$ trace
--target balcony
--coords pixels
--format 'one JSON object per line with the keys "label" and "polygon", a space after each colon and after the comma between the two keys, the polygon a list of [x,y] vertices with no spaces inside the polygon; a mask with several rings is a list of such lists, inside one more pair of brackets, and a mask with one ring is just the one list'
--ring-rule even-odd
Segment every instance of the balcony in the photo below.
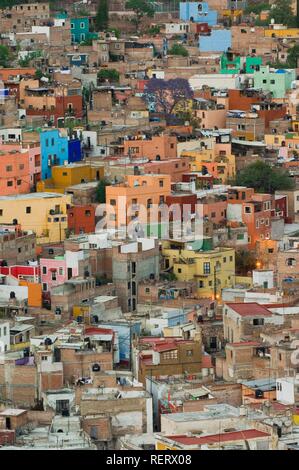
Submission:
{"label": "balcony", "polygon": [[10,351],[16,352],[14,351],[20,351],[26,348],[30,348],[30,341],[26,342],[22,342],[10,345]]}

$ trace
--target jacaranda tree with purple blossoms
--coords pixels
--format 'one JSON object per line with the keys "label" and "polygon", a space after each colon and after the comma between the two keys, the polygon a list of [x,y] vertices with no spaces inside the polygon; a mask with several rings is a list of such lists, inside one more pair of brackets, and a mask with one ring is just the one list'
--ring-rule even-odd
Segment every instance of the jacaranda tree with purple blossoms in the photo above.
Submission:
{"label": "jacaranda tree with purple blossoms", "polygon": [[175,108],[179,102],[189,100],[193,98],[193,91],[189,84],[188,80],[180,78],[165,80],[163,79],[151,78],[145,87],[144,94],[145,98],[150,108],[157,112],[163,113],[165,116],[173,114]]}

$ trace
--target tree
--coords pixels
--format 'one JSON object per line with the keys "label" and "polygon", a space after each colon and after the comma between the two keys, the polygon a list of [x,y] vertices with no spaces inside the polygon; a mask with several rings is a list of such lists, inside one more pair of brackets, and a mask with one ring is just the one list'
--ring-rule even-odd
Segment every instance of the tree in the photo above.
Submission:
{"label": "tree", "polygon": [[107,68],[99,71],[97,75],[98,79],[100,82],[104,82],[107,80],[110,82],[119,82],[119,72],[115,69],[111,69]]}
{"label": "tree", "polygon": [[168,51],[170,55],[175,55],[179,56],[188,57],[189,55],[188,51],[187,50],[183,45],[175,43],[169,51]]}
{"label": "tree", "polygon": [[7,67],[9,62],[9,56],[10,56],[8,47],[4,45],[0,45],[0,66],[3,67]]}
{"label": "tree", "polygon": [[107,29],[109,22],[109,15],[108,0],[99,0],[98,2],[98,6],[95,21],[96,27],[98,31],[102,31]]}
{"label": "tree", "polygon": [[162,112],[165,116],[173,113],[174,109],[180,101],[184,100],[184,102],[193,98],[193,92],[189,84],[188,80],[179,78],[167,80],[152,78],[147,84],[144,93],[146,101],[150,104],[154,106],[156,112]]}
{"label": "tree", "polygon": [[293,189],[294,183],[290,176],[288,172],[279,168],[273,168],[263,161],[257,161],[249,165],[238,174],[236,180],[236,184],[240,186],[244,186],[254,188],[257,192],[266,193],[273,193],[277,190],[284,190]]}
{"label": "tree", "polygon": [[270,18],[274,18],[275,22],[275,23],[290,26],[295,26],[297,25],[297,21],[292,9],[291,2],[291,0],[276,0],[276,1],[273,7],[270,11]]}
{"label": "tree", "polygon": [[96,196],[96,200],[101,204],[107,203],[106,202],[106,186],[109,186],[110,184],[108,180],[104,179],[103,179],[101,180],[100,180],[97,187]]}
{"label": "tree", "polygon": [[241,251],[236,251],[235,264],[236,262],[236,272],[237,274],[246,276],[249,270],[250,271],[251,271],[256,268],[256,258],[253,252],[245,250],[239,250]]}
{"label": "tree", "polygon": [[294,46],[288,50],[287,62],[287,66],[291,68],[297,68],[297,62],[299,58],[299,45],[296,45]]}
{"label": "tree", "polygon": [[140,24],[144,16],[153,17],[155,12],[153,6],[150,4],[145,0],[128,0],[125,5],[127,9],[134,10],[135,15],[133,19],[132,20],[134,23],[136,27],[136,31],[138,31],[139,27]]}

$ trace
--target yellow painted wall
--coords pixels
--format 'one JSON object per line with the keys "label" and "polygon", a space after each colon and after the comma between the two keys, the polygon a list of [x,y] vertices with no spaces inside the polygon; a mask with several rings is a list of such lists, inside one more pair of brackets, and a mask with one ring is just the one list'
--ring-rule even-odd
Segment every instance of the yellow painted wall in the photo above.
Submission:
{"label": "yellow painted wall", "polygon": [[[214,268],[218,265],[216,275],[217,283],[216,296],[220,296],[222,288],[234,286],[235,280],[235,250],[227,248],[221,248],[216,250],[199,252],[185,249],[171,249],[168,241],[162,242],[162,255],[169,260],[169,267],[173,268],[173,271],[179,281],[193,281],[197,282],[197,292],[198,296],[207,297],[214,297]],[[210,274],[204,274],[204,263],[210,262]],[[198,286],[201,280],[203,283],[203,287]],[[224,263],[224,258],[226,259]]]}
{"label": "yellow painted wall", "polygon": [[[56,193],[38,193],[34,194],[5,197],[0,197],[0,224],[12,224],[15,218],[21,226],[23,230],[27,230],[35,232],[37,236],[37,243],[59,242],[65,239],[65,229],[67,229],[67,205],[71,205],[72,199],[71,195],[60,195]],[[50,210],[55,210],[55,206],[59,206],[59,213],[54,215],[50,215]],[[26,212],[26,207],[30,207],[30,213]]]}
{"label": "yellow painted wall", "polygon": [[275,37],[290,38],[299,38],[299,28],[291,28],[287,29],[265,29],[265,37],[272,37],[273,34],[275,34]]}
{"label": "yellow painted wall", "polygon": [[88,165],[84,164],[85,165],[57,166],[52,167],[52,178],[37,183],[37,191],[41,192],[46,191],[48,192],[55,191],[63,193],[68,186],[79,184],[84,180],[87,182],[94,181],[97,179],[97,172],[99,172],[99,179],[103,179],[104,175],[104,167]]}

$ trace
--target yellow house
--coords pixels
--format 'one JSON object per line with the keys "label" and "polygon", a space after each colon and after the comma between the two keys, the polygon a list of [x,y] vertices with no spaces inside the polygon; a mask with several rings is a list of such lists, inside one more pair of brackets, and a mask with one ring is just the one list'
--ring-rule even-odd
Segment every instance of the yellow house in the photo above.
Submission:
{"label": "yellow house", "polygon": [[64,193],[67,187],[85,182],[100,180],[104,178],[104,166],[100,164],[92,163],[83,163],[78,164],[72,164],[57,166],[52,167],[52,178],[37,182],[37,192],[53,192]]}
{"label": "yellow house", "polygon": [[265,29],[265,32],[264,30],[265,37],[269,37],[288,38],[299,38],[299,28],[288,28],[286,29]]}
{"label": "yellow house", "polygon": [[16,223],[20,224],[23,230],[28,231],[32,231],[36,233],[38,244],[63,241],[65,238],[65,234],[67,227],[67,209],[71,204],[72,199],[71,195],[63,195],[56,193],[30,193],[26,194],[0,197],[0,224],[11,224]]}
{"label": "yellow house", "polygon": [[197,285],[197,293],[198,297],[204,297],[221,298],[221,289],[234,286],[235,282],[235,253],[234,249],[223,247],[212,248],[212,243],[208,238],[201,240],[190,241],[178,240],[166,240],[162,242],[162,255],[164,258],[164,264],[166,269],[172,269],[176,277],[180,281],[195,281]]}
{"label": "yellow house", "polygon": [[199,148],[195,150],[186,150],[181,153],[181,157],[189,157],[190,161],[189,165],[190,167],[190,171],[201,172],[205,169],[207,172],[213,176],[215,180],[221,184],[227,183],[230,178],[234,178],[235,174],[235,155],[231,154],[229,148],[225,150],[216,151],[215,146],[211,149],[207,148]]}
{"label": "yellow house", "polygon": [[266,134],[265,137],[265,144],[271,148],[280,148],[284,142],[284,146],[290,151],[299,151],[299,134],[295,132],[294,133],[290,132],[287,133],[283,135],[271,134]]}

